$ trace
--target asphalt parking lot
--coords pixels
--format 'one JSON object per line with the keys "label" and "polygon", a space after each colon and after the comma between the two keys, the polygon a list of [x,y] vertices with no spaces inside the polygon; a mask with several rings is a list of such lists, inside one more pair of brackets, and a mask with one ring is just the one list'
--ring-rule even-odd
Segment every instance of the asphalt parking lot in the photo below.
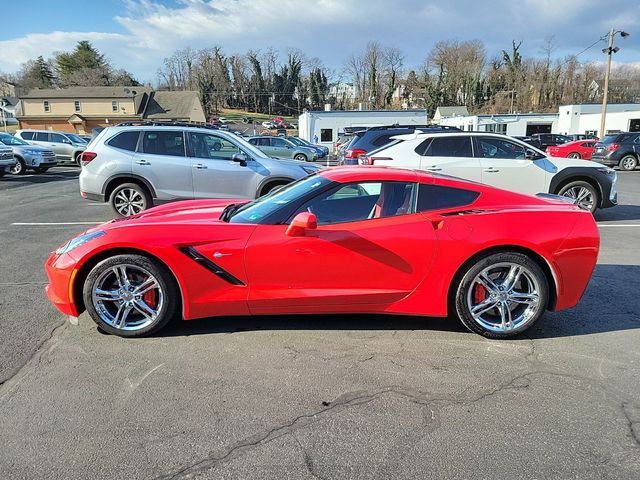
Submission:
{"label": "asphalt parking lot", "polygon": [[451,320],[391,316],[314,316],[217,318],[179,324],[153,338],[126,340],[101,334],[85,312],[78,327],[69,325],[46,299],[43,264],[50,251],[89,226],[112,218],[108,206],[82,201],[77,191],[77,168],[55,168],[47,174],[0,178],[0,446],[0,478],[258,478],[262,479],[521,478],[640,479],[640,207],[640,171],[619,174],[619,207],[596,213],[601,233],[601,251],[597,267],[582,302],[570,311],[547,314],[525,337],[511,341],[490,341],[470,333]]}

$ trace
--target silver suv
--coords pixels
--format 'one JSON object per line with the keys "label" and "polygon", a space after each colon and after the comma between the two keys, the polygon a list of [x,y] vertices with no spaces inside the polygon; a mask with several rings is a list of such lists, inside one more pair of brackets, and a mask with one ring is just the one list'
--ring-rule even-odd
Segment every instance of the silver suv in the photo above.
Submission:
{"label": "silver suv", "polygon": [[19,175],[24,174],[28,169],[32,169],[39,173],[43,173],[57,164],[56,158],[53,151],[40,146],[29,144],[23,140],[8,133],[0,133],[0,144],[11,148],[13,156],[15,157],[15,163],[9,170],[12,174]]}
{"label": "silver suv", "polygon": [[86,141],[78,135],[66,132],[60,132],[44,130],[18,130],[15,135],[20,138],[31,144],[41,146],[51,150],[55,153],[57,160],[65,162],[72,161],[79,164],[80,155],[85,149],[87,145]]}
{"label": "silver suv", "polygon": [[270,158],[258,149],[234,134],[204,127],[179,124],[138,123],[120,125],[106,128],[93,139],[81,157],[82,169],[79,179],[82,198],[109,203],[118,217],[136,214],[158,203],[182,199],[221,198],[257,198],[282,185],[316,172],[319,166],[295,160],[279,160]]}
{"label": "silver suv", "polygon": [[16,161],[13,154],[13,150],[9,147],[5,146],[4,144],[0,143],[0,178],[4,176],[7,170],[15,167]]}

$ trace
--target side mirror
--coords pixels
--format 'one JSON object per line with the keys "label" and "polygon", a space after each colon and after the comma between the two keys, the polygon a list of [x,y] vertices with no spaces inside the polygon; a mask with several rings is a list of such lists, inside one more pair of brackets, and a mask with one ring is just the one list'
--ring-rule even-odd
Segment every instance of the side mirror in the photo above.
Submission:
{"label": "side mirror", "polygon": [[308,212],[301,212],[295,216],[290,224],[287,228],[285,234],[288,236],[296,237],[305,235],[306,230],[315,230],[317,227],[317,220],[316,216],[312,213]]}
{"label": "side mirror", "polygon": [[234,153],[231,158],[231,161],[239,163],[242,167],[247,166],[247,156],[241,153]]}
{"label": "side mirror", "polygon": [[536,160],[542,158],[543,158],[540,154],[532,150],[528,149],[527,149],[525,153],[525,159],[530,160]]}

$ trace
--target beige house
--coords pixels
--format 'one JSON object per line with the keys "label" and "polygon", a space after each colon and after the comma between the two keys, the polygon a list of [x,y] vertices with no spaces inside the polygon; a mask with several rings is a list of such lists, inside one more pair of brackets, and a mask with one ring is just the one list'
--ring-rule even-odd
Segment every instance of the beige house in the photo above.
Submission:
{"label": "beige house", "polygon": [[154,92],[150,87],[71,87],[63,89],[34,89],[21,97],[15,114],[21,129],[31,128],[75,132],[81,134],[89,134],[93,128],[112,125],[127,121],[141,121],[147,119],[204,122],[205,117],[197,92]]}

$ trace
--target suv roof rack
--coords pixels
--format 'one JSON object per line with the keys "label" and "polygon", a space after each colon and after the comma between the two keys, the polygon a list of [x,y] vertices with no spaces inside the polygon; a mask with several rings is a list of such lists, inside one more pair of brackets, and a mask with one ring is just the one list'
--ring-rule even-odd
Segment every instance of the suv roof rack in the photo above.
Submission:
{"label": "suv roof rack", "polygon": [[461,131],[458,127],[452,126],[435,124],[425,125],[402,125],[397,123],[392,125],[370,127],[366,130],[374,131],[372,130],[382,130],[396,128],[404,128],[417,130],[420,129],[445,130],[457,131]]}
{"label": "suv roof rack", "polygon": [[199,128],[204,128],[216,130],[220,130],[218,126],[204,123],[192,122],[166,121],[146,121],[128,121],[119,123],[115,125],[119,127],[128,126],[167,126]]}

